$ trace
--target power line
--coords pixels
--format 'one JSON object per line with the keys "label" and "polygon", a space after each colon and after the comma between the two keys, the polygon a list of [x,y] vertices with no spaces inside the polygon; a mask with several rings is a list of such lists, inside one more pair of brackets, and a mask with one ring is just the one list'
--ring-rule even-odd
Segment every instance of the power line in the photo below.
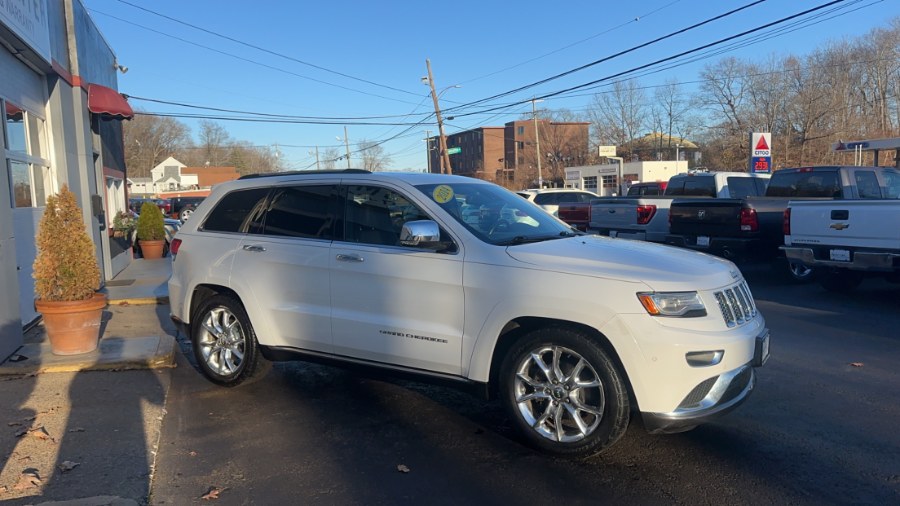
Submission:
{"label": "power line", "polygon": [[463,84],[476,81],[502,73],[522,66],[560,52],[593,39],[612,32],[634,23],[639,22],[639,20],[650,16],[681,1],[682,0],[674,0],[645,14],[640,15],[628,21],[567,45],[521,62],[490,73],[485,75],[460,82]]}
{"label": "power line", "polygon": [[416,93],[386,85],[351,75],[298,59],[294,57],[265,48],[240,40],[230,36],[189,23],[124,0],[116,0],[121,3],[151,14],[188,27],[259,51],[326,72],[375,86],[411,95],[416,96],[421,96]]}
{"label": "power line", "polygon": [[414,104],[414,102],[384,96],[314,78],[290,71],[283,68],[267,64],[195,42],[148,27],[95,9],[88,9],[93,13],[103,15],[119,21],[175,40],[242,61],[265,68],[304,79],[326,85],[354,92],[387,100],[409,104]]}
{"label": "power line", "polygon": [[[804,11],[756,27],[694,48],[623,71],[595,80],[561,90],[544,94],[533,98],[544,99],[553,97],[608,81],[673,60],[722,44],[760,30],[768,28],[826,8],[847,0],[832,0],[832,1]],[[491,112],[509,107],[511,106],[499,106],[481,110],[476,113]],[[454,114],[457,117],[476,114],[475,112]],[[529,99],[516,102],[511,105],[517,105],[532,101]]]}
{"label": "power line", "polygon": [[265,118],[241,116],[216,116],[212,115],[175,113],[167,112],[135,111],[135,115],[178,118],[195,119],[202,119],[222,121],[230,121],[262,123],[301,124],[332,125],[365,126],[396,126],[419,125],[424,123],[424,120],[415,123],[403,122],[356,122],[328,120],[309,120],[285,118]]}
{"label": "power line", "polygon": [[538,81],[517,88],[466,104],[452,107],[447,109],[447,112],[482,103],[523,91],[580,71],[638,50],[648,46],[687,32],[737,13],[764,2],[768,0],[755,0],[755,1],[719,15],[710,18],[654,39],[594,61]]}

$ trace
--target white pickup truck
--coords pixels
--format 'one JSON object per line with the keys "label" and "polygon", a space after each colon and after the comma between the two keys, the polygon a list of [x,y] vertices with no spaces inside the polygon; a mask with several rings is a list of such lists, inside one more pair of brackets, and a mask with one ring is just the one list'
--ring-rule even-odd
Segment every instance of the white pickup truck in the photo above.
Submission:
{"label": "white pickup truck", "polygon": [[668,213],[672,201],[681,197],[738,198],[764,195],[769,175],[735,172],[702,172],[675,175],[670,179],[662,196],[646,196],[638,198],[603,198],[592,201],[588,231],[608,236],[657,242],[664,242],[669,231]]}
{"label": "white pickup truck", "polygon": [[857,287],[868,272],[883,275],[893,282],[900,282],[900,229],[896,226],[900,221],[900,201],[896,198],[900,191],[900,178],[897,179],[892,199],[874,200],[791,201],[784,215],[785,244],[782,248],[789,259],[820,270],[819,281],[826,290],[844,292]]}

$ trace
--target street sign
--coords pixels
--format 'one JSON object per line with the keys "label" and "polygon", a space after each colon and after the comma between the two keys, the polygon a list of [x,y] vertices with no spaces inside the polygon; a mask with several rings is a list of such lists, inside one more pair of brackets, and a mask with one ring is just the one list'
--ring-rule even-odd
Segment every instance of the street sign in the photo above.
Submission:
{"label": "street sign", "polygon": [[750,164],[749,169],[751,173],[772,173],[771,160],[771,133],[754,133],[751,134],[750,142]]}
{"label": "street sign", "polygon": [[461,151],[461,147],[451,147],[447,149],[447,154],[450,155],[459,154]]}
{"label": "street sign", "polygon": [[616,146],[598,146],[598,156],[605,157],[616,156]]}

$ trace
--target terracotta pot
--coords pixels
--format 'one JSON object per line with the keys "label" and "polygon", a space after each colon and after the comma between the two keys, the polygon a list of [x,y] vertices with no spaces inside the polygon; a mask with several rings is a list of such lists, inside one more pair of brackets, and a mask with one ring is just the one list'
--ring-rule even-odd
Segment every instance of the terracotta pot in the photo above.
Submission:
{"label": "terracotta pot", "polygon": [[142,255],[144,259],[158,259],[162,258],[165,244],[165,240],[139,240]]}
{"label": "terracotta pot", "polygon": [[35,307],[43,316],[44,325],[54,355],[73,355],[91,352],[97,348],[100,335],[100,328],[103,309],[106,307],[107,299],[105,294],[96,293],[89,299],[78,301],[63,301],[59,302],[36,300]]}

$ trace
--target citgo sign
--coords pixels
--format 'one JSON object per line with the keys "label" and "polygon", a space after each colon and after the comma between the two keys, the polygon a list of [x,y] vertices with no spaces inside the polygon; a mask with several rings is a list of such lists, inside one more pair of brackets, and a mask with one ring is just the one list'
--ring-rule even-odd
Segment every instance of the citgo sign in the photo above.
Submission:
{"label": "citgo sign", "polygon": [[750,137],[750,158],[749,171],[752,173],[772,173],[771,160],[771,133],[757,133],[753,132]]}

